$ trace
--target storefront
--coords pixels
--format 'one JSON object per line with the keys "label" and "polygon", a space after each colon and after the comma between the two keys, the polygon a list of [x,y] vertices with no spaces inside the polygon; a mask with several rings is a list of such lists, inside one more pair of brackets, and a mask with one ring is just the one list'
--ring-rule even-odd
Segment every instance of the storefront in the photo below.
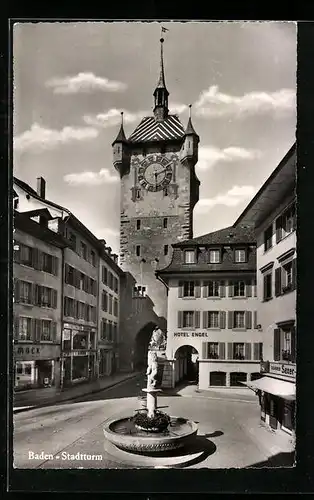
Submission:
{"label": "storefront", "polygon": [[267,372],[263,369],[264,376],[258,380],[246,384],[258,394],[261,408],[261,422],[270,428],[274,431],[280,431],[292,434],[295,429],[295,410],[296,388],[295,384],[296,368],[295,364],[271,363],[267,364]]}
{"label": "storefront", "polygon": [[97,376],[97,362],[96,339],[96,329],[83,325],[66,324],[64,324],[62,342],[63,347],[62,356],[62,372],[63,386],[69,386],[81,382],[92,380]]}
{"label": "storefront", "polygon": [[43,388],[53,386],[58,387],[60,382],[60,346],[56,345],[24,344],[14,344],[14,384],[15,390],[24,390],[36,388]]}

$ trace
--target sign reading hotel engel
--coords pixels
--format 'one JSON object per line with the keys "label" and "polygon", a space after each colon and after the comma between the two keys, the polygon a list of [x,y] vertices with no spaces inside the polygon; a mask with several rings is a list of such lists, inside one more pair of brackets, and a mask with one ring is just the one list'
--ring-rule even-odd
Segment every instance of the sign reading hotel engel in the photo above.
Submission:
{"label": "sign reading hotel engel", "polygon": [[274,374],[283,375],[290,377],[295,377],[296,375],[296,367],[292,365],[279,363],[270,363],[269,368],[269,372]]}
{"label": "sign reading hotel engel", "polygon": [[175,337],[208,337],[208,333],[206,332],[174,332],[173,335]]}

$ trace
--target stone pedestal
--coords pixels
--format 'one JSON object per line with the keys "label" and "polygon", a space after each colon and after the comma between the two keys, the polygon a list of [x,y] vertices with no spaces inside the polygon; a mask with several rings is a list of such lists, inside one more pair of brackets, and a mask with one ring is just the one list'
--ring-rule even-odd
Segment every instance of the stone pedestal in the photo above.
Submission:
{"label": "stone pedestal", "polygon": [[148,389],[142,389],[142,391],[147,393],[147,405],[148,417],[153,417],[157,408],[157,393],[162,391],[159,390],[161,389],[150,389],[146,388]]}

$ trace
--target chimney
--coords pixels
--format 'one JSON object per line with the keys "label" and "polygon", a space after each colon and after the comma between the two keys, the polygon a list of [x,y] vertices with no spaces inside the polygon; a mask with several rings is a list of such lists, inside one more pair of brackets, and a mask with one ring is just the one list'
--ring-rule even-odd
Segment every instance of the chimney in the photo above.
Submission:
{"label": "chimney", "polygon": [[44,179],[45,178],[40,177],[38,178],[37,179],[37,195],[44,199],[45,199],[46,189],[46,183]]}

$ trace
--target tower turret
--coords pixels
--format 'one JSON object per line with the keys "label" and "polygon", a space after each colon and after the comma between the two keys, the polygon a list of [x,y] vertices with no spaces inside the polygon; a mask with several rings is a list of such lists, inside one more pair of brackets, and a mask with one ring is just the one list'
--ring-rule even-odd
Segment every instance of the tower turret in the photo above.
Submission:
{"label": "tower turret", "polygon": [[160,74],[158,82],[154,92],[154,113],[156,121],[161,121],[168,117],[168,99],[169,93],[166,87],[165,80],[164,70],[163,55],[163,46],[164,38],[160,38],[161,47],[160,64]]}
{"label": "tower turret", "polygon": [[123,125],[123,112],[121,112],[121,124],[120,129],[117,136],[115,140],[112,144],[113,150],[113,163],[115,168],[119,173],[121,178],[122,176],[129,172],[130,168],[130,158],[129,151],[128,142],[125,135]]}
{"label": "tower turret", "polygon": [[192,123],[191,116],[191,109],[192,105],[189,105],[189,118],[186,130],[185,131],[184,141],[180,153],[180,159],[183,164],[187,164],[193,166],[197,163],[198,159],[198,152],[199,136],[195,131]]}

